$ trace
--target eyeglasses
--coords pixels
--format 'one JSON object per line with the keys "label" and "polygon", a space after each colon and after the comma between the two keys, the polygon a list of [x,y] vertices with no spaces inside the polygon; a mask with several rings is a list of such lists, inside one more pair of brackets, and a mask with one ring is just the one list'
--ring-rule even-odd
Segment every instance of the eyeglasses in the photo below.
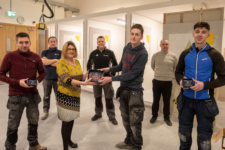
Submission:
{"label": "eyeglasses", "polygon": [[76,51],[76,49],[67,49],[67,51]]}

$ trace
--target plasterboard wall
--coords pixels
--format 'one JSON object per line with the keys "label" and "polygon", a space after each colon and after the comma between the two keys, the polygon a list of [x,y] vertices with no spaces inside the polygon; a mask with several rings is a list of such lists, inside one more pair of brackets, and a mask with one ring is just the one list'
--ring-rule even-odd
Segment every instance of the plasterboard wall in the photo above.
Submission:
{"label": "plasterboard wall", "polygon": [[[170,35],[175,35],[175,34],[179,35],[180,33],[180,37],[179,40],[182,40],[182,35],[185,35],[190,34],[190,38],[193,32],[193,27],[196,22],[191,22],[189,23],[184,23],[168,24],[164,24],[163,30],[164,30],[163,34],[163,38],[171,40],[168,38],[172,36]],[[207,21],[210,25],[210,33],[214,33],[214,42],[213,47],[217,49],[220,52],[222,52],[222,48],[223,30],[223,22],[225,21]],[[178,55],[176,56],[179,57],[180,53],[184,50],[188,42],[189,41],[184,41],[184,44],[183,49],[177,50],[179,49],[174,49],[172,48],[171,51]],[[171,47],[173,47],[175,46],[171,43]],[[193,38],[191,38],[191,42],[193,42]],[[184,40],[186,40],[185,38]],[[175,44],[177,43],[173,43]]]}
{"label": "plasterboard wall", "polygon": [[[16,12],[17,16],[21,16],[24,18],[24,22],[23,25],[36,25],[31,22],[35,21],[37,24],[39,21],[39,19],[42,13],[42,4],[44,3],[35,3],[35,1],[33,0],[12,0],[12,11]],[[2,8],[0,11],[0,22],[15,24],[19,24],[17,22],[17,17],[9,17],[5,14],[10,10],[10,1],[8,0],[0,0],[0,7]],[[55,20],[64,18],[64,8],[60,7],[54,7],[55,16]],[[50,17],[50,13],[46,6],[44,14],[45,14]],[[46,18],[45,21],[50,21],[50,20]]]}
{"label": "plasterboard wall", "polygon": [[80,63],[82,68],[84,68],[85,67],[83,63],[83,25],[74,23],[74,25],[70,25],[60,24],[58,26],[58,48],[61,49],[62,49],[63,46],[64,45],[59,42],[63,39],[59,39],[61,38],[60,34],[62,31],[66,31],[80,33],[80,46],[76,48],[79,48],[80,50],[79,49],[80,54],[78,55],[80,55],[78,60],[79,60]]}
{"label": "plasterboard wall", "polygon": [[144,90],[144,101],[149,102],[153,102],[152,85],[152,80],[154,77],[154,73],[150,66],[152,55],[157,52],[160,51],[160,47],[159,45],[163,35],[163,24],[157,22],[151,19],[135,14],[133,14],[132,17],[132,22],[135,23],[139,23],[143,25],[145,31],[146,31],[150,29],[150,47],[145,49],[149,50],[148,51],[149,55],[148,59],[148,63],[146,65],[144,75],[144,80],[143,84]]}

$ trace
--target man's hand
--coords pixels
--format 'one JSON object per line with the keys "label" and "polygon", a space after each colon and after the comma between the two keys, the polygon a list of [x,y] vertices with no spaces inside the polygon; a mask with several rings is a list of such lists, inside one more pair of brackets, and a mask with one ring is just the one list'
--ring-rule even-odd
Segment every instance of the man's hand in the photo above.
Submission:
{"label": "man's hand", "polygon": [[[33,88],[33,86],[28,86],[27,83],[28,82],[28,78],[24,79],[22,79],[19,81],[19,85],[25,88]],[[38,80],[37,83],[38,85]]]}
{"label": "man's hand", "polygon": [[102,76],[101,81],[98,81],[99,85],[103,86],[104,85],[112,81],[112,77],[103,77]]}
{"label": "man's hand", "polygon": [[193,86],[189,88],[193,90],[196,91],[201,91],[204,87],[204,83],[200,81],[198,81],[192,78],[192,79],[196,84]]}
{"label": "man's hand", "polygon": [[99,70],[105,72],[103,73],[109,72],[110,68],[109,67],[107,68],[97,69]]}

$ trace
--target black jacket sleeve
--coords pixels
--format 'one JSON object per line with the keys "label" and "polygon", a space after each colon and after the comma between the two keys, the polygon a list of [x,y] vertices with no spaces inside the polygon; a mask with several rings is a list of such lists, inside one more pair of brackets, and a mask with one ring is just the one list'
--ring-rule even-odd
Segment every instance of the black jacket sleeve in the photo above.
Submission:
{"label": "black jacket sleeve", "polygon": [[[225,64],[223,56],[218,51],[214,49],[211,49],[208,53],[211,58],[213,62],[213,66],[212,77],[211,75],[212,80],[204,83],[205,84],[204,88],[207,89],[212,89],[225,85]],[[214,81],[214,76],[216,72],[217,77]]]}
{"label": "black jacket sleeve", "polygon": [[178,84],[180,84],[180,80],[183,79],[184,75],[185,67],[185,63],[184,59],[187,54],[189,53],[190,49],[186,49],[188,50],[184,50],[181,54],[179,58],[178,64],[177,64],[175,73],[175,77]]}
{"label": "black jacket sleeve", "polygon": [[93,69],[92,68],[93,62],[92,53],[90,53],[89,59],[87,63],[87,70]]}

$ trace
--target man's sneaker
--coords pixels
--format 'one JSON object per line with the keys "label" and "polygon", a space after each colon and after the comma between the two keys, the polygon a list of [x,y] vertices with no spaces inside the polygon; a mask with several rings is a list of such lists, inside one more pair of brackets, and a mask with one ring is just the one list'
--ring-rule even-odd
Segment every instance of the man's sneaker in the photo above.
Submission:
{"label": "man's sneaker", "polygon": [[172,126],[172,121],[171,123],[170,119],[164,119],[164,120],[168,126]]}
{"label": "man's sneaker", "polygon": [[90,119],[93,121],[95,121],[99,119],[100,118],[102,118],[102,115],[95,115]]}
{"label": "man's sneaker", "polygon": [[41,120],[44,120],[48,118],[49,113],[48,112],[44,112],[41,118]]}
{"label": "man's sneaker", "polygon": [[131,149],[133,147],[129,145],[128,146],[125,142],[121,142],[117,144],[116,145],[115,147],[117,148],[124,149]]}
{"label": "man's sneaker", "polygon": [[39,143],[38,145],[31,147],[29,147],[29,150],[47,150],[47,147],[43,146],[42,147]]}
{"label": "man's sneaker", "polygon": [[157,117],[152,116],[151,120],[150,118],[150,123],[153,123],[151,124],[155,123],[156,119],[157,121]]}
{"label": "man's sneaker", "polygon": [[118,123],[116,119],[114,118],[108,120],[111,121],[113,125],[118,125]]}

